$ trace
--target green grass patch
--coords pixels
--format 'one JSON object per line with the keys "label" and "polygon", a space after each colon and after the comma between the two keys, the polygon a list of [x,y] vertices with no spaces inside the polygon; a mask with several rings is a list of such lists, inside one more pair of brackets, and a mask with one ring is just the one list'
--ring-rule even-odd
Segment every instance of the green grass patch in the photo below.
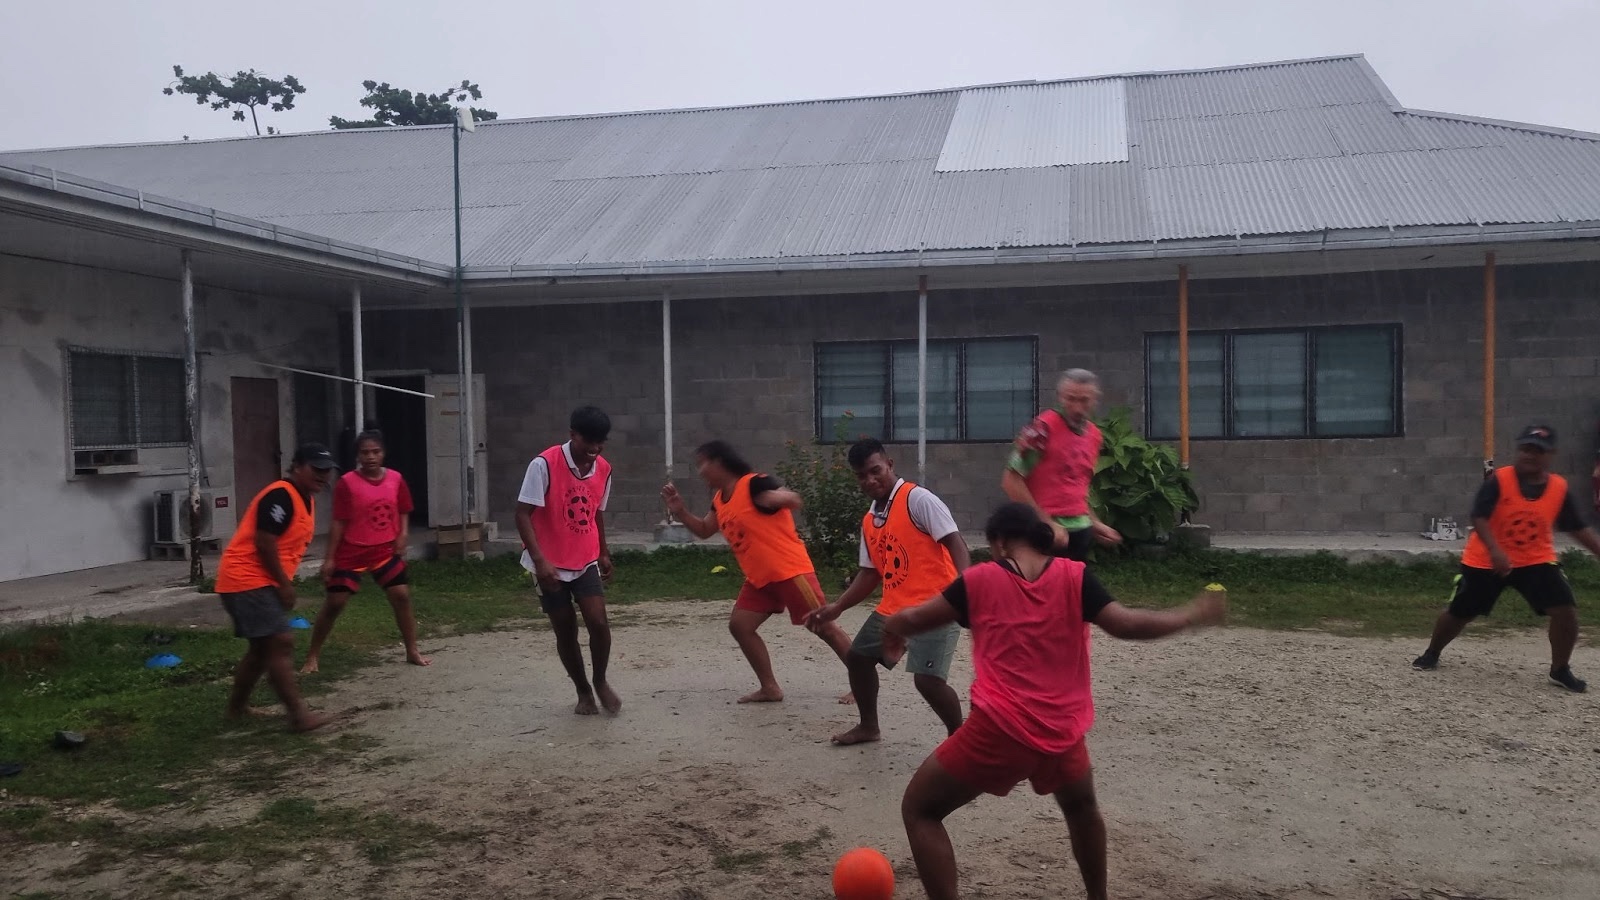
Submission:
{"label": "green grass patch", "polygon": [[[1209,582],[1221,582],[1228,590],[1231,624],[1274,629],[1315,629],[1369,635],[1427,635],[1437,614],[1448,601],[1459,565],[1452,559],[1425,557],[1411,562],[1383,561],[1351,563],[1331,554],[1291,557],[1277,557],[1220,551],[1180,554],[1161,560],[1120,557],[1095,566],[1095,571],[1117,599],[1131,605],[1161,607],[1184,603]],[[1600,592],[1600,564],[1585,554],[1571,552],[1563,558],[1563,566],[1579,599],[1580,617],[1589,625],[1600,624],[1591,604],[1583,602]],[[1515,592],[1507,589],[1493,615],[1474,623],[1474,629],[1541,626],[1542,622]]]}
{"label": "green grass patch", "polygon": [[802,858],[821,848],[828,841],[832,839],[832,832],[825,825],[816,829],[811,836],[803,840],[786,842],[782,845],[780,849],[784,856],[790,859],[797,860]]}
{"label": "green grass patch", "polygon": [[765,864],[769,860],[771,853],[764,851],[745,851],[732,853],[720,853],[715,856],[713,862],[717,869],[724,872],[734,872],[756,868]]}

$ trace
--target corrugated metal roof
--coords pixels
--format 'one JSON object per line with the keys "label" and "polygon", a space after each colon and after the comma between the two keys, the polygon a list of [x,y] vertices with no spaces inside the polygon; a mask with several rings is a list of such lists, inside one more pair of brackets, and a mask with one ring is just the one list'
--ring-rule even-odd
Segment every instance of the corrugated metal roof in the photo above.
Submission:
{"label": "corrugated metal roof", "polygon": [[[762,106],[485,123],[461,141],[466,264],[487,269],[616,271],[886,254],[1201,241],[1354,229],[1600,222],[1600,139],[1538,127],[1403,110],[1359,56],[1193,72],[1148,74]],[[0,162],[40,165],[345,241],[446,263],[453,260],[450,130],[427,127],[0,154]]]}
{"label": "corrugated metal roof", "polygon": [[1128,161],[1128,144],[1126,96],[1123,79],[1111,79],[1002,86],[961,91],[939,154],[936,171],[943,172],[1030,168]]}

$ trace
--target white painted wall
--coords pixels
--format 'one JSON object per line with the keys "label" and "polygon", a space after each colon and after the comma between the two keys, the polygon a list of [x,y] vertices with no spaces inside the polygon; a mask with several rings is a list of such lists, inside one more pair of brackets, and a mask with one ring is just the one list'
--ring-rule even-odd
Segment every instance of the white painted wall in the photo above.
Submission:
{"label": "white painted wall", "polygon": [[[181,354],[183,347],[183,323],[175,252],[173,277],[168,280],[0,254],[0,504],[6,523],[0,534],[0,581],[146,559],[151,539],[151,509],[154,491],[186,487],[182,449],[141,453],[171,462],[171,471],[130,476],[72,477],[67,419],[66,346]],[[230,377],[277,377],[283,460],[289,460],[295,443],[292,376],[255,365],[256,360],[311,368],[336,368],[338,333],[333,309],[285,298],[271,298],[211,289],[202,284],[195,290],[200,356],[203,458],[212,490],[229,495],[231,507],[215,511],[218,536],[225,540],[234,528],[235,510],[251,500],[232,495],[233,470]],[[319,501],[319,532],[325,529],[327,503]],[[207,557],[207,572],[214,570],[215,559]]]}

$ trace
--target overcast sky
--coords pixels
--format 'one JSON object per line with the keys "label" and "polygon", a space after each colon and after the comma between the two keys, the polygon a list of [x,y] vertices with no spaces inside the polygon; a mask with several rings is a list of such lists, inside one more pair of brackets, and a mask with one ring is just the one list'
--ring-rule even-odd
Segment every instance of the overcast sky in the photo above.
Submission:
{"label": "overcast sky", "polygon": [[267,115],[265,122],[288,132],[325,129],[329,115],[362,118],[360,81],[368,78],[431,92],[467,77],[483,85],[483,105],[509,117],[722,105],[884,93],[1007,81],[1202,67],[1363,52],[1405,106],[1600,132],[1600,101],[1594,44],[1600,32],[1600,3],[1595,0],[1323,0],[1133,0],[1087,3],[1064,0],[851,0],[773,3],[760,0],[479,0],[446,4],[432,0],[285,0],[247,4],[177,0],[0,0],[0,85],[4,85],[0,149],[232,136],[248,127],[185,97],[162,96],[175,62],[191,73],[255,68],[274,76],[296,74],[308,89],[293,112]]}

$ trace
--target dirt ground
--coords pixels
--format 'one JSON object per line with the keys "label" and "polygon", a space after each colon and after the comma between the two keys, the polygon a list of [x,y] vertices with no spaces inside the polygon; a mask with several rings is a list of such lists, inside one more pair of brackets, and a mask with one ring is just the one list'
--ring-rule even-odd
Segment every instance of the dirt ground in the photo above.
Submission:
{"label": "dirt ground", "polygon": [[[774,618],[764,630],[789,699],[782,704],[741,706],[732,702],[754,684],[724,627],[725,608],[709,603],[658,603],[618,609],[613,680],[626,705],[618,717],[573,717],[571,692],[546,631],[521,629],[424,643],[436,664],[425,671],[396,663],[368,670],[323,702],[330,709],[356,709],[342,729],[378,738],[370,758],[401,756],[404,762],[306,774],[287,787],[324,802],[391,811],[479,835],[380,870],[349,852],[309,852],[291,863],[262,866],[134,860],[93,878],[60,880],[79,850],[36,851],[14,876],[12,889],[150,896],[177,869],[206,895],[442,897],[621,898],[812,900],[829,896],[831,861],[853,845],[878,846],[896,863],[900,898],[921,897],[897,811],[904,783],[942,734],[903,673],[884,679],[884,742],[850,749],[830,746],[827,737],[852,722],[852,710],[835,702],[845,683],[841,666],[814,637]],[[1543,682],[1546,644],[1534,633],[1459,642],[1434,674],[1408,669],[1421,642],[1227,629],[1135,646],[1095,634],[1094,660],[1100,717],[1089,741],[1111,842],[1113,896],[1149,900],[1282,900],[1450,897],[1569,900],[1600,898],[1600,695],[1571,696]],[[1025,788],[1006,798],[985,798],[950,818],[966,896],[977,898],[1081,897],[1058,812]],[[964,637],[952,680],[964,694],[970,679],[969,646]],[[1583,647],[1574,668],[1600,678],[1600,655]]]}

